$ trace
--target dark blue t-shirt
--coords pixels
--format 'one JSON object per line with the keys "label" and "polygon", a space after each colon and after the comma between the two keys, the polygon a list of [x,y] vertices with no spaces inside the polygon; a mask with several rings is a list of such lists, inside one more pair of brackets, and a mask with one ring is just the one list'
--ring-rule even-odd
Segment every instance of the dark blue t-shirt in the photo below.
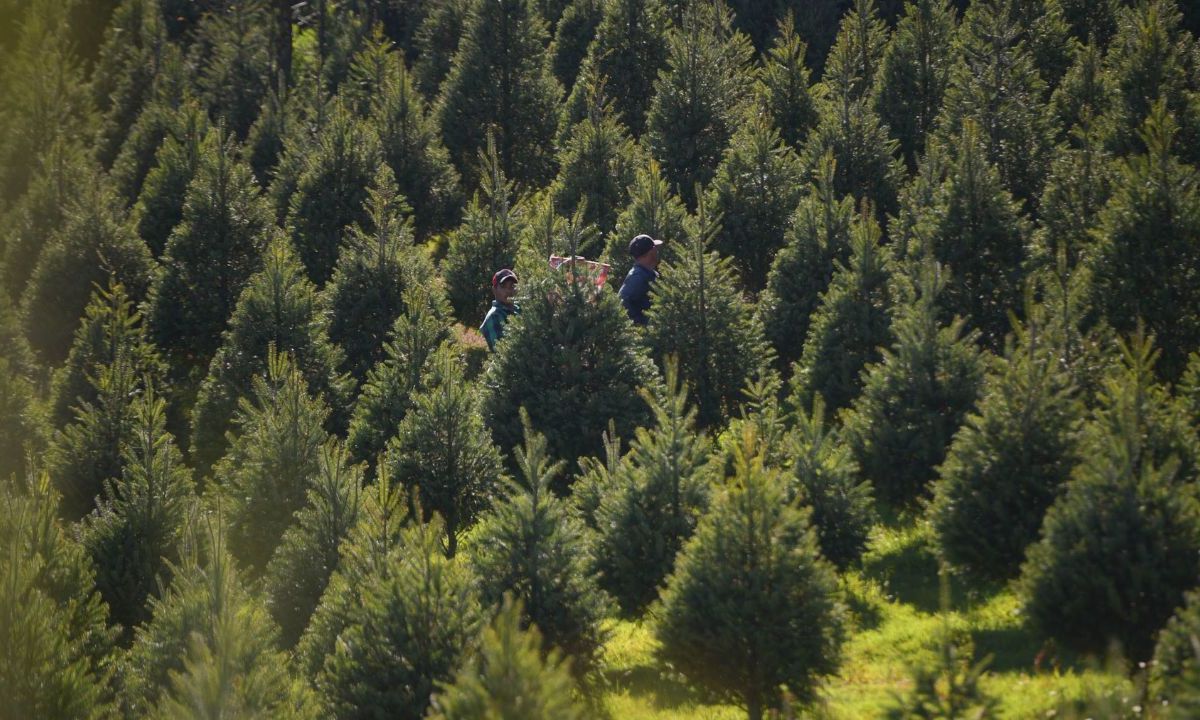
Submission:
{"label": "dark blue t-shirt", "polygon": [[639,264],[635,264],[628,273],[620,289],[619,294],[622,304],[631,320],[636,324],[644,325],[648,322],[644,313],[650,306],[649,291],[652,284],[658,277],[658,273]]}

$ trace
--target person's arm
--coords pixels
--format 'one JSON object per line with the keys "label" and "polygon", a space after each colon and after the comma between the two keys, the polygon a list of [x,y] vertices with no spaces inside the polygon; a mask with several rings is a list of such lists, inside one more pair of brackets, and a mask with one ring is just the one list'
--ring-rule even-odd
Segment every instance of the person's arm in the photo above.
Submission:
{"label": "person's arm", "polygon": [[497,314],[493,309],[489,309],[488,313],[485,318],[479,329],[481,334],[488,344],[489,351],[494,351],[495,346],[497,339]]}

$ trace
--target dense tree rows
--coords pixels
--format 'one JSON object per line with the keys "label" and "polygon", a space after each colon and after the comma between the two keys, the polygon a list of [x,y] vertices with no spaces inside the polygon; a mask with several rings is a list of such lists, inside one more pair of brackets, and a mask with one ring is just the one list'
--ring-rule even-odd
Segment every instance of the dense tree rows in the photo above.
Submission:
{"label": "dense tree rows", "polygon": [[[942,563],[974,581],[1012,584],[1034,634],[1074,652],[1103,654],[1114,641],[1134,660],[1157,658],[1147,692],[1185,708],[1200,694],[1200,43],[1200,9],[1184,0],[498,0],[287,2],[208,0],[0,0],[0,696],[0,718],[293,717],[575,718],[595,715],[607,617],[651,622],[661,664],[756,719],[788,702],[809,703],[838,668],[851,610],[838,574],[859,564],[878,517],[923,515]],[[625,246],[639,232],[666,240],[646,328],[630,324],[614,291],[631,264]],[[501,266],[517,270],[520,307],[492,353],[475,331],[490,301],[490,276]],[[607,284],[547,264],[550,254],[610,263]],[[960,679],[964,702],[986,705],[947,637],[941,670]],[[923,676],[898,707],[921,705],[939,680]]]}

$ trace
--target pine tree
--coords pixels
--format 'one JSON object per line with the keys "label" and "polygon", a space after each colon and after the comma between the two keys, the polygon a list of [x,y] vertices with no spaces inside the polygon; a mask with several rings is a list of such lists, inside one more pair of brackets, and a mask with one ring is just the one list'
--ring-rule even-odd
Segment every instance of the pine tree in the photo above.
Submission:
{"label": "pine tree", "polygon": [[786,243],[775,256],[758,309],[766,333],[781,366],[785,367],[800,358],[813,315],[817,310],[821,296],[831,281],[838,261],[844,262],[849,258],[855,211],[853,198],[837,195],[834,188],[835,162],[832,155],[827,154],[819,165],[813,181],[797,206],[786,235]]}
{"label": "pine tree", "polygon": [[736,457],[733,477],[680,555],[663,595],[663,610],[656,634],[661,644],[660,657],[691,680],[721,697],[732,699],[747,709],[749,720],[761,720],[765,709],[779,706],[778,688],[785,683],[792,694],[804,701],[815,695],[818,678],[837,670],[843,631],[835,571],[820,556],[816,534],[810,525],[808,513],[788,502],[778,473],[764,468],[761,451],[752,432],[748,432]]}
{"label": "pine tree", "polygon": [[807,47],[796,31],[793,14],[788,13],[781,16],[775,39],[765,57],[763,68],[757,79],[757,92],[759,99],[772,123],[784,141],[795,150],[800,151],[807,136],[819,119],[814,92],[811,88],[811,73],[804,63]]}
{"label": "pine tree", "polygon": [[40,255],[21,302],[22,325],[32,347],[45,362],[56,366],[67,358],[74,332],[78,326],[94,286],[105,287],[113,281],[123,284],[132,298],[140,300],[145,297],[153,262],[147,247],[133,232],[110,187],[102,182],[68,203],[66,219],[61,229],[52,236]]}
{"label": "pine tree", "polygon": [[870,484],[860,478],[858,470],[840,430],[826,424],[827,411],[820,395],[815,395],[809,410],[801,407],[796,414],[796,429],[786,451],[790,459],[788,495],[802,505],[811,509],[810,521],[815,529],[822,556],[841,570],[859,560],[865,550],[871,528],[876,519],[873,496]]}
{"label": "pine tree", "polygon": [[135,401],[131,429],[121,448],[123,469],[120,478],[109,478],[95,512],[87,517],[83,527],[82,542],[96,570],[96,588],[111,609],[111,618],[124,629],[124,639],[130,639],[134,627],[149,619],[147,602],[170,577],[170,567],[180,561],[185,516],[194,493],[191,475],[166,427],[166,403],[148,387],[146,392]]}
{"label": "pine tree", "polygon": [[601,19],[581,65],[576,83],[571,90],[559,122],[561,130],[578,122],[586,116],[588,87],[585,78],[597,83],[603,81],[623,124],[638,138],[645,132],[647,115],[654,93],[654,84],[659,72],[667,66],[667,45],[664,41],[670,24],[669,16],[662,0],[616,0],[603,3]]}
{"label": "pine tree", "polygon": [[27,718],[100,720],[116,716],[111,689],[114,633],[107,628],[107,608],[94,588],[93,572],[86,554],[57,519],[56,496],[46,474],[32,474],[23,480],[0,478],[0,502],[5,510],[5,521],[0,528],[0,556],[5,576],[0,585],[0,689],[6,701],[0,715],[7,719]]}
{"label": "pine tree", "polygon": [[1130,333],[1141,321],[1159,340],[1164,355],[1158,370],[1165,379],[1176,380],[1183,373],[1188,353],[1200,345],[1200,317],[1184,309],[1197,307],[1200,297],[1200,176],[1195,167],[1180,161],[1173,151],[1178,126],[1166,110],[1165,103],[1158,103],[1140,134],[1150,152],[1122,159],[1115,172],[1112,196],[1100,214],[1096,235],[1097,245],[1091,266],[1095,302],[1118,332]]}
{"label": "pine tree", "polygon": [[806,62],[820,74],[837,33],[839,20],[847,8],[852,4],[852,0],[775,0],[765,3],[758,0],[732,0],[729,4],[734,11],[736,26],[750,37],[756,49],[762,51],[767,48],[778,29],[778,20],[790,15],[795,18],[797,34],[809,44]]}
{"label": "pine tree", "polygon": [[749,117],[734,134],[708,191],[708,208],[721,219],[721,230],[715,238],[714,249],[732,259],[746,289],[757,292],[764,288],[772,261],[783,244],[789,221],[800,199],[802,167],[797,156],[763,116]]}
{"label": "pine tree", "polygon": [[773,361],[761,322],[754,314],[753,307],[742,298],[730,261],[709,249],[721,229],[702,204],[696,223],[699,229],[688,239],[677,263],[665,266],[653,288],[652,305],[647,314],[650,322],[643,337],[653,357],[679,356],[681,378],[690,388],[689,395],[697,406],[699,426],[704,428],[719,427],[725,418],[732,417],[745,385]]}
{"label": "pine tree", "polygon": [[274,84],[270,38],[272,27],[266,0],[250,0],[227,5],[219,11],[207,13],[197,27],[193,48],[201,56],[197,81],[199,95],[213,117],[220,120],[239,140],[245,138],[258,113],[269,88]]}
{"label": "pine tree", "polygon": [[603,459],[597,456],[580,457],[577,461],[579,470],[572,482],[570,499],[573,511],[587,529],[594,532],[588,534],[589,542],[599,530],[596,514],[603,497],[616,490],[618,479],[618,474],[623,463],[621,438],[616,435],[614,424],[610,423],[609,428],[602,434],[603,446]]}
{"label": "pine tree", "polygon": [[651,158],[645,165],[636,169],[634,182],[629,189],[630,201],[617,217],[614,229],[607,237],[604,254],[604,261],[612,266],[608,277],[618,287],[634,262],[628,252],[628,245],[631,239],[639,234],[648,234],[655,238],[664,240],[665,244],[660,249],[660,254],[665,263],[674,259],[674,246],[687,235],[688,212],[679,198],[670,191],[661,170],[661,165]]}
{"label": "pine tree", "polygon": [[823,397],[825,406],[831,414],[849,405],[860,393],[863,368],[882,359],[880,349],[892,344],[891,321],[893,294],[890,277],[894,271],[890,245],[880,245],[880,229],[868,212],[864,213],[852,224],[850,241],[850,258],[845,264],[838,262],[832,278],[809,322],[809,329],[800,358],[794,366],[791,387],[792,405],[797,408],[809,407],[817,395]]}
{"label": "pine tree", "polygon": [[571,92],[582,64],[599,25],[603,17],[605,3],[601,0],[570,0],[554,29],[554,41],[550,48],[551,64],[554,74],[567,93]]}
{"label": "pine tree", "polygon": [[384,357],[384,342],[396,319],[404,311],[403,300],[405,288],[424,282],[424,278],[434,275],[433,266],[422,253],[414,248],[412,220],[405,212],[404,198],[397,193],[390,169],[383,165],[368,191],[367,209],[369,220],[364,224],[353,227],[340,250],[338,264],[325,291],[331,313],[330,339],[344,350],[346,357],[344,367],[358,382],[364,379],[368,371]]}
{"label": "pine tree", "polygon": [[30,469],[28,460],[43,454],[46,449],[48,432],[45,421],[39,412],[35,385],[5,351],[0,351],[0,480],[24,476]]}
{"label": "pine tree", "polygon": [[117,5],[105,31],[105,36],[93,74],[92,91],[93,101],[102,118],[96,140],[96,157],[102,166],[110,168],[141,111],[154,96],[154,86],[167,41],[165,25],[159,3],[144,0],[134,0]]}
{"label": "pine tree", "polygon": [[[202,158],[208,149],[209,137],[215,134],[219,139],[222,131],[212,132],[206,112],[194,102],[187,102],[174,111],[155,110],[170,116],[163,121],[163,136],[154,154],[153,166],[147,168],[132,214],[139,235],[156,257],[162,254],[175,227],[182,221],[188,188],[196,174]],[[223,147],[224,140],[218,139],[219,144]]]}
{"label": "pine tree", "polygon": [[449,154],[471,185],[480,176],[472,161],[483,147],[481,129],[492,128],[503,172],[517,182],[540,186],[552,176],[554,160],[552,150],[556,111],[563,90],[552,74],[546,49],[547,31],[544,21],[530,0],[503,0],[499,2],[474,2],[467,16],[453,64],[443,84],[435,111]]}
{"label": "pine tree", "polygon": [[1183,404],[1184,408],[1190,415],[1194,423],[1200,426],[1200,352],[1194,352],[1189,356],[1187,369],[1182,377],[1177,390],[1179,399]]}
{"label": "pine tree", "polygon": [[335,102],[328,120],[319,137],[317,148],[303,155],[296,188],[288,203],[287,227],[310,279],[322,287],[333,273],[338,254],[352,225],[369,223],[365,205],[368,198],[368,188],[375,175],[380,157],[379,141],[373,129],[357,119],[340,103]]}
{"label": "pine tree", "polygon": [[395,436],[400,422],[411,407],[411,397],[419,388],[426,371],[428,362],[436,349],[449,339],[449,308],[440,285],[426,282],[405,288],[402,296],[404,311],[395,321],[383,350],[384,358],[369,371],[353,410],[349,426],[347,446],[355,460],[368,462],[372,468],[378,455],[383,452],[388,441]]}
{"label": "pine tree", "polygon": [[352,465],[348,454],[339,442],[331,440],[320,449],[317,459],[316,474],[308,478],[306,504],[295,513],[293,522],[284,533],[265,570],[264,587],[268,607],[280,628],[280,638],[284,647],[294,647],[307,625],[339,563],[339,546],[357,522],[362,495],[363,465]]}
{"label": "pine tree", "polygon": [[329,436],[322,427],[330,411],[320,399],[312,396],[302,373],[287,353],[277,353],[272,347],[266,360],[266,378],[254,376],[251,396],[241,398],[233,424],[232,445],[214,469],[213,478],[228,499],[226,514],[230,549],[247,570],[257,575],[262,573],[284,533],[294,522],[294,516],[304,505],[310,486],[322,473],[322,450],[329,441]]}
{"label": "pine tree", "polygon": [[708,505],[710,478],[713,465],[709,464],[710,442],[696,430],[696,409],[690,404],[674,360],[668,360],[664,382],[640,392],[654,414],[652,427],[638,427],[628,453],[610,478],[610,486],[599,499],[594,515],[597,534],[594,561],[601,586],[613,596],[625,616],[636,616],[657,596],[659,586],[674,567],[677,553],[694,531],[699,518]]}
{"label": "pine tree", "polygon": [[[1026,324],[1014,324],[1016,339],[1007,343],[1005,355],[987,379],[977,411],[970,413],[951,444],[935,485],[930,514],[942,554],[951,563],[981,577],[1006,580],[1018,574],[1027,547],[1036,541],[1046,510],[1057,500],[1078,458],[1078,434],[1082,411],[1069,375],[1057,356],[1055,342],[1043,318],[1033,318]],[[1041,309],[1031,308],[1034,315],[1045,313]]]}
{"label": "pine tree", "polygon": [[645,164],[641,151],[615,116],[613,107],[606,97],[603,86],[595,84],[591,88],[587,116],[568,130],[559,157],[559,173],[553,185],[554,203],[559,212],[568,215],[583,205],[583,220],[596,226],[601,233],[611,233],[616,225],[618,214],[629,202],[629,188],[634,185],[637,169]]}
{"label": "pine tree", "polygon": [[[403,531],[399,544],[404,550],[388,555],[389,573],[366,577],[359,605],[349,608],[348,622],[316,682],[334,718],[346,718],[376,715],[416,720],[424,716],[437,683],[448,681],[463,658],[470,655],[482,624],[483,614],[474,585],[475,581],[464,561],[446,558],[440,545],[446,531],[436,517],[428,524],[418,524]],[[397,656],[406,658],[406,662],[396,662]]]}
{"label": "pine tree", "polygon": [[858,100],[867,96],[874,85],[880,68],[885,47],[888,43],[888,28],[880,17],[874,0],[853,0],[853,4],[840,21],[836,40],[827,59],[825,75],[834,85],[838,93],[851,100]]}
{"label": "pine tree", "polygon": [[489,139],[486,151],[480,153],[481,185],[465,211],[462,224],[449,234],[447,252],[442,268],[454,314],[462,322],[473,325],[477,317],[481,320],[490,301],[487,297],[490,277],[497,269],[514,266],[517,249],[517,239],[526,222],[524,205],[516,194],[515,186],[503,170],[498,148],[494,140]]}
{"label": "pine tree", "polygon": [[453,681],[444,685],[432,699],[429,720],[484,720],[488,718],[522,718],[528,720],[581,720],[588,716],[576,698],[575,687],[570,673],[571,663],[552,650],[543,657],[544,640],[536,625],[523,629],[521,602],[506,601],[498,615],[483,632],[477,656],[464,664],[458,671]]}
{"label": "pine tree", "polygon": [[446,0],[430,6],[428,13],[418,27],[415,40],[416,52],[413,67],[413,73],[418,87],[426,97],[435,97],[450,71],[453,57],[458,47],[463,28],[473,0]]}
{"label": "pine tree", "polygon": [[419,491],[420,506],[427,513],[437,513],[443,518],[447,539],[447,554],[452,557],[456,551],[458,534],[467,529],[488,505],[502,474],[502,457],[489,437],[480,414],[478,391],[464,375],[462,358],[449,346],[443,346],[429,359],[429,368],[419,391],[410,397],[411,407],[399,424],[395,438],[389,443],[385,464],[379,472],[389,474],[393,482]]}
{"label": "pine tree", "polygon": [[483,415],[498,445],[505,451],[514,447],[521,441],[521,429],[511,420],[515,409],[524,406],[535,429],[547,437],[551,455],[571,462],[582,455],[598,453],[602,434],[611,419],[619,432],[628,433],[645,422],[648,413],[644,402],[636,390],[650,382],[654,368],[642,349],[614,292],[594,292],[586,280],[554,272],[539,283],[524,282],[527,294],[521,300],[522,314],[508,320],[503,341],[499,343],[484,373]]}
{"label": "pine tree", "polygon": [[919,279],[919,294],[899,305],[892,325],[896,341],[890,350],[885,350],[881,361],[864,369],[863,390],[844,419],[848,440],[864,477],[872,482],[876,495],[896,504],[907,503],[924,494],[953,436],[976,401],[982,374],[982,361],[975,345],[975,334],[966,332],[961,318],[944,325],[938,321],[935,303],[944,281],[939,276],[940,268],[927,265]]}
{"label": "pine tree", "polygon": [[937,137],[953,145],[952,138],[964,133],[964,124],[969,120],[974,122],[983,141],[986,158],[997,167],[1003,184],[1020,201],[1034,206],[1041,193],[1052,150],[1052,115],[1045,103],[1046,85],[1040,75],[1017,13],[1019,4],[1003,0],[989,0],[971,4],[959,30],[960,59],[952,70],[936,132]]}
{"label": "pine tree", "polygon": [[[973,661],[974,647],[969,635],[952,630],[948,624],[939,631],[938,654],[935,660],[914,666],[911,672],[913,689],[896,697],[886,716],[890,720],[913,720],[931,718],[952,718],[969,717],[978,720],[995,720],[998,699],[980,687],[991,656],[977,662]],[[948,595],[944,602],[949,607]]]}
{"label": "pine tree", "polygon": [[1184,597],[1184,604],[1178,607],[1158,635],[1149,672],[1148,693],[1152,700],[1174,710],[1179,715],[1168,715],[1168,717],[1186,717],[1185,713],[1195,709],[1196,695],[1195,680],[1199,657],[1195,646],[1196,638],[1200,637],[1200,594],[1191,589]]}
{"label": "pine tree", "polygon": [[486,605],[499,605],[509,594],[521,604],[518,612],[524,623],[541,629],[544,651],[557,648],[572,660],[571,669],[580,677],[596,667],[605,635],[601,627],[609,599],[597,588],[595,575],[589,570],[583,524],[569,513],[567,502],[554,494],[551,486],[566,466],[563,461],[553,462],[546,454],[546,439],[528,427],[528,415],[521,413],[526,429],[525,445],[514,452],[521,478],[506,483],[506,497],[481,519],[479,529],[472,534],[468,555],[479,579],[481,596]]}
{"label": "pine tree", "polygon": [[1032,268],[1046,268],[1052,266],[1060,249],[1065,252],[1069,267],[1076,267],[1094,254],[1097,228],[1102,210],[1112,196],[1116,165],[1104,148],[1097,132],[1092,127],[1077,127],[1071,132],[1072,146],[1060,146],[1051,162],[1050,171],[1039,206],[1038,227],[1031,242],[1027,264]]}
{"label": "pine tree", "polygon": [[952,65],[955,59],[953,45],[957,21],[954,7],[949,0],[912,0],[904,4],[904,12],[881,58],[873,98],[874,107],[882,123],[887,125],[910,169],[916,168],[918,156],[925,150],[926,137],[934,125],[948,85]]}
{"label": "pine tree", "polygon": [[753,48],[748,38],[732,28],[732,13],[722,0],[699,0],[687,4],[682,23],[667,34],[667,65],[654,84],[654,95],[647,114],[645,144],[652,155],[659,160],[669,183],[690,207],[698,201],[696,188],[712,180],[728,142],[741,122],[745,103],[751,98]]}
{"label": "pine tree", "polygon": [[1071,30],[1071,34],[1080,41],[1096,42],[1107,46],[1117,27],[1117,18],[1122,5],[1127,4],[1122,0],[1058,0],[1057,4],[1061,7],[1064,18]]}
{"label": "pine tree", "polygon": [[1068,139],[1072,147],[1079,147],[1081,138],[1078,134],[1079,130],[1089,129],[1102,140],[1107,141],[1111,132],[1106,116],[1116,101],[1116,95],[1112,80],[1104,67],[1104,47],[1093,43],[1078,46],[1075,51],[1073,63],[1051,97],[1051,104],[1055,112],[1060,135],[1063,129],[1068,130]]}
{"label": "pine tree", "polygon": [[225,329],[239,297],[250,277],[262,266],[261,256],[273,231],[271,215],[248,166],[237,158],[233,140],[214,130],[205,137],[182,207],[181,221],[171,233],[161,257],[161,268],[155,276],[147,305],[147,316],[152,338],[167,357],[178,394],[186,398],[194,392],[221,342],[221,332]]}
{"label": "pine tree", "polygon": [[203,476],[223,454],[228,442],[226,435],[240,398],[251,394],[254,379],[266,368],[270,347],[289,355],[314,395],[319,395],[331,412],[330,426],[342,425],[349,379],[335,372],[342,361],[341,351],[328,340],[324,302],[304,274],[303,268],[285,239],[278,238],[264,251],[264,268],[251,277],[238,300],[219,348],[210,363],[208,374],[199,389],[192,417],[192,461]]}

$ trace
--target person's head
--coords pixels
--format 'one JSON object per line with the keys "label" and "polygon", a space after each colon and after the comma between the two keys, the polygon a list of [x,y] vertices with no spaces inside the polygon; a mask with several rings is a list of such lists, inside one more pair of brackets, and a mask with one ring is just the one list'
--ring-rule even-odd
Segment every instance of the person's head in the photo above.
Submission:
{"label": "person's head", "polygon": [[516,294],[517,276],[512,270],[506,268],[497,271],[492,278],[492,289],[496,300],[507,305],[511,305]]}
{"label": "person's head", "polygon": [[644,234],[639,234],[630,241],[629,248],[630,255],[634,258],[635,263],[654,270],[659,262],[659,253],[658,248],[663,242]]}

